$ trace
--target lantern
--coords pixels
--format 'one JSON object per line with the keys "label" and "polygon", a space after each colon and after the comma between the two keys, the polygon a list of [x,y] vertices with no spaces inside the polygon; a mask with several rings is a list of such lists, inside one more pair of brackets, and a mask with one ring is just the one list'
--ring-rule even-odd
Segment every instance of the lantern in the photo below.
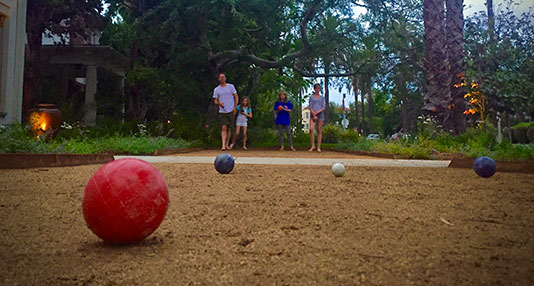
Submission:
{"label": "lantern", "polygon": [[35,109],[30,110],[28,117],[28,122],[32,133],[35,137],[40,138],[43,136],[46,138],[52,138],[56,136],[59,130],[61,123],[61,113],[59,109],[53,104],[38,104]]}

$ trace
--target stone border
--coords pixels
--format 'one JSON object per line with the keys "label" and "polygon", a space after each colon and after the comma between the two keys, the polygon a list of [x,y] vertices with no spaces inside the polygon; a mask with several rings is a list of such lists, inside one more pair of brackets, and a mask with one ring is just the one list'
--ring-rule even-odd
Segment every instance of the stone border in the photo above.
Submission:
{"label": "stone border", "polygon": [[393,159],[406,159],[392,154],[386,154],[374,152],[367,151],[353,150],[348,150],[333,148],[323,148],[323,150],[326,150],[341,153],[356,155],[382,158]]}
{"label": "stone border", "polygon": [[[496,161],[497,172],[508,172],[529,173],[534,174],[534,161]],[[473,164],[475,159],[471,158],[453,158],[449,164],[449,168],[464,168],[473,169]]]}
{"label": "stone border", "polygon": [[54,167],[75,166],[93,164],[102,164],[110,162],[114,160],[113,154],[41,154],[19,153],[0,153],[0,169],[18,169],[42,167]]}

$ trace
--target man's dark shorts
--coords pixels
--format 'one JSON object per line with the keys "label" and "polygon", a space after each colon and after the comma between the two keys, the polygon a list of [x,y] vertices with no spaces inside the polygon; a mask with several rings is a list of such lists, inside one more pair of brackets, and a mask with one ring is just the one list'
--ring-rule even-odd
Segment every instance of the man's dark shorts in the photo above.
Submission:
{"label": "man's dark shorts", "polygon": [[230,128],[233,128],[235,124],[235,117],[232,111],[229,113],[220,113],[218,114],[219,120],[219,122],[221,126],[226,125]]}

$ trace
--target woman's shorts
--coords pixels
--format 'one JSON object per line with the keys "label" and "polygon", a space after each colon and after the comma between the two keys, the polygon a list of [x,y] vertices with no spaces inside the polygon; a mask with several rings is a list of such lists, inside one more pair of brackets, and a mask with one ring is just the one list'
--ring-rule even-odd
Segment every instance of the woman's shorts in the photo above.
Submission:
{"label": "woman's shorts", "polygon": [[318,120],[319,121],[320,121],[324,122],[325,120],[325,118],[324,111],[321,112],[317,114]]}

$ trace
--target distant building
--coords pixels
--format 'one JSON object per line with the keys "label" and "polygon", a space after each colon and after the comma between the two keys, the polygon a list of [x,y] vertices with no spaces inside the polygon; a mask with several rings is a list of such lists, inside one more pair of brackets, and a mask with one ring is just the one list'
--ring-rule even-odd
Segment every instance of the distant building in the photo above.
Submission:
{"label": "distant building", "polygon": [[309,132],[310,124],[310,110],[307,108],[303,108],[302,111],[302,117],[303,131],[307,133]]}
{"label": "distant building", "polygon": [[[101,32],[97,30],[94,30],[87,33],[87,35],[83,35],[76,33],[64,33],[59,35],[55,34],[48,30],[46,30],[42,35],[41,44],[44,46],[61,44],[68,45],[100,45]],[[60,25],[66,28],[67,26],[66,21],[62,21]]]}
{"label": "distant building", "polygon": [[[47,31],[43,33],[40,52],[42,59],[46,64],[47,68],[63,72],[59,73],[60,77],[57,84],[62,87],[62,93],[65,94],[69,93],[69,87],[82,85],[85,95],[83,113],[84,111],[84,125],[95,125],[97,116],[97,105],[95,97],[97,90],[97,74],[98,70],[106,70],[110,72],[115,76],[119,78],[119,89],[124,93],[124,82],[126,73],[130,67],[130,63],[128,58],[106,45],[100,45],[100,41],[101,31],[88,31],[86,36],[75,33],[58,35]],[[124,102],[122,109],[124,113]]]}
{"label": "distant building", "polygon": [[[97,86],[97,69],[105,69],[118,77],[121,91],[124,89],[124,78],[127,71],[131,66],[128,58],[108,46],[99,45],[100,31],[93,31],[86,37],[74,33],[70,34],[55,35],[47,31],[43,34],[40,54],[42,63],[49,69],[63,71],[57,75],[66,75],[59,79],[57,84],[62,87],[67,87],[71,80],[85,87],[84,123],[88,125],[94,125],[97,113],[95,97]],[[23,109],[24,54],[26,42],[26,20],[27,0],[0,0],[0,124],[10,124],[22,121],[23,113],[28,111]],[[25,106],[26,110],[32,106]]]}
{"label": "distant building", "polygon": [[20,122],[22,115],[22,99],[24,67],[24,52],[26,40],[26,16],[27,0],[0,0],[0,124],[11,124],[16,122]]}

